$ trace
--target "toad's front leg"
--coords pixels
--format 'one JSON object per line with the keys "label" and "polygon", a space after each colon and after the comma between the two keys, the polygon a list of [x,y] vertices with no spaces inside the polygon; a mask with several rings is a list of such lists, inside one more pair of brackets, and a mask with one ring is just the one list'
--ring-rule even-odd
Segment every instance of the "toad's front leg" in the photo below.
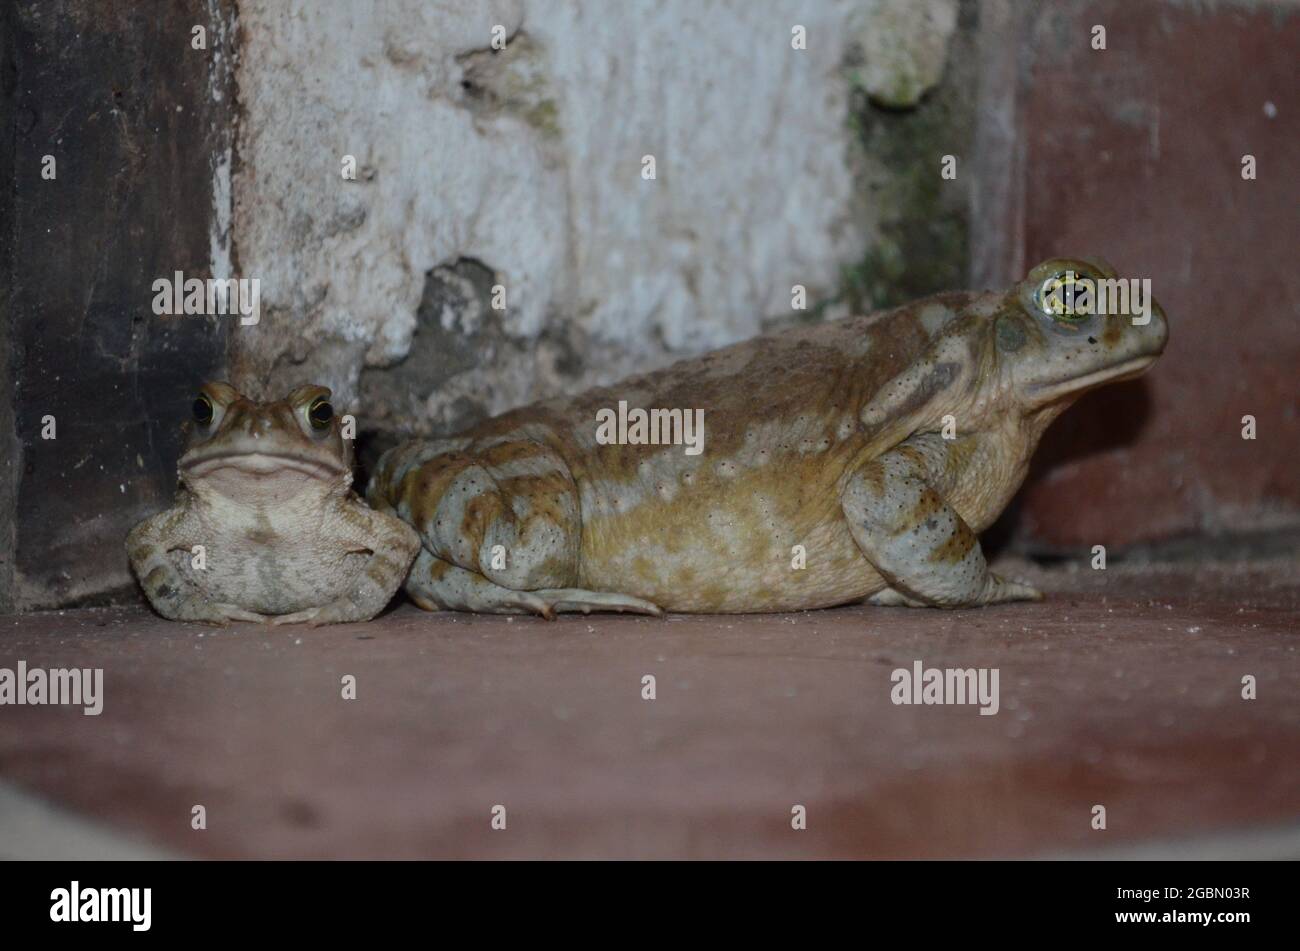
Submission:
{"label": "toad's front leg", "polygon": [[934,489],[925,454],[906,443],[862,465],[846,482],[841,501],[852,534],[863,554],[891,585],[874,600],[878,604],[956,608],[1020,600],[1041,600],[1042,594],[1028,585],[1002,579],[989,570],[976,535],[957,511]]}
{"label": "toad's front leg", "polygon": [[172,553],[178,551],[187,557],[196,543],[191,538],[198,526],[187,507],[177,507],[159,513],[137,524],[127,536],[126,545],[129,561],[150,603],[159,614],[171,620],[199,622],[224,626],[234,621],[263,622],[268,618],[234,605],[211,601],[178,569]]}

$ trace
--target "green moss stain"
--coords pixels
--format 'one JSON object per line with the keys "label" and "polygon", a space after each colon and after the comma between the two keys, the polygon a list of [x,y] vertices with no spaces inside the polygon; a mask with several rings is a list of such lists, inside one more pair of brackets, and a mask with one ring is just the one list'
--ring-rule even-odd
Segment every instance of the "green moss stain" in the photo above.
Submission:
{"label": "green moss stain", "polygon": [[545,136],[549,138],[558,138],[561,133],[558,107],[553,99],[546,98],[521,111],[522,118]]}
{"label": "green moss stain", "polygon": [[[968,206],[971,143],[973,136],[974,83],[972,72],[973,16],[964,15],[952,40],[947,64],[939,83],[910,108],[888,108],[873,101],[857,83],[851,91],[848,121],[863,166],[858,178],[855,215],[863,216],[872,239],[860,259],[842,268],[838,292],[810,309],[809,319],[818,319],[830,305],[843,304],[856,313],[894,306],[919,297],[966,286],[970,241]],[[949,181],[940,176],[943,155],[957,156],[957,178]],[[897,101],[915,100],[915,90],[899,88]],[[899,84],[916,81],[912,74],[899,73]],[[853,84],[852,67],[845,74]]]}
{"label": "green moss stain", "polygon": [[562,132],[560,111],[548,85],[545,49],[520,31],[503,51],[475,51],[459,57],[464,69],[462,84],[466,105],[473,110],[485,114],[507,113],[515,115],[537,130],[546,138],[559,138]]}

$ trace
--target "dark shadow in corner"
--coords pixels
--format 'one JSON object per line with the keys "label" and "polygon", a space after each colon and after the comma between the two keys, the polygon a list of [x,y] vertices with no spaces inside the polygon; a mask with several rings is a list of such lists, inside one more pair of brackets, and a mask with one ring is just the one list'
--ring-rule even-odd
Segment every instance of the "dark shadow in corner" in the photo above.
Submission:
{"label": "dark shadow in corner", "polygon": [[1024,484],[1004,513],[982,536],[982,545],[990,558],[1006,549],[1021,549],[1023,554],[1051,561],[1050,554],[1025,546],[1019,527],[1024,493],[1054,468],[1097,453],[1133,445],[1152,413],[1152,399],[1146,379],[1135,379],[1097,389],[1081,398],[1048,428],[1036,451]]}
{"label": "dark shadow in corner", "polygon": [[353,489],[364,498],[366,489],[382,455],[386,451],[400,444],[404,440],[397,434],[383,429],[361,429],[357,435],[354,454],[354,478]]}

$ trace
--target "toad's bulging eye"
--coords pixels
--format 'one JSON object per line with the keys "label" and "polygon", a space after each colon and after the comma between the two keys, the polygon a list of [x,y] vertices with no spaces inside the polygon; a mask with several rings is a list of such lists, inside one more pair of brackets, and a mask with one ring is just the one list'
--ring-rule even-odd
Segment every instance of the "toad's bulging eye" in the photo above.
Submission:
{"label": "toad's bulging eye", "polygon": [[1034,301],[1037,308],[1060,324],[1071,325],[1086,322],[1092,311],[1093,280],[1085,275],[1079,275],[1072,271],[1064,271],[1048,278],[1035,290]]}
{"label": "toad's bulging eye", "polygon": [[194,420],[201,426],[207,426],[212,422],[214,415],[214,408],[211,399],[205,394],[201,393],[194,401],[192,408]]}
{"label": "toad's bulging eye", "polygon": [[334,416],[333,407],[326,397],[318,397],[309,405],[308,416],[312,428],[318,431],[322,431],[329,428]]}

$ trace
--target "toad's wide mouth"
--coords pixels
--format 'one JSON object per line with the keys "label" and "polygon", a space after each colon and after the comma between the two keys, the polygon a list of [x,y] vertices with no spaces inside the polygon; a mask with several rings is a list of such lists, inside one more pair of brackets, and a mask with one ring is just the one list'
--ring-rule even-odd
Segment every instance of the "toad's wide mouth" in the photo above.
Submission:
{"label": "toad's wide mouth", "polygon": [[1028,391],[1036,405],[1043,405],[1064,397],[1077,395],[1102,385],[1134,378],[1140,375],[1154,363],[1159,354],[1146,354],[1084,375],[1061,381],[1029,385]]}
{"label": "toad's wide mouth", "polygon": [[231,451],[199,456],[181,461],[181,469],[190,476],[207,476],[219,470],[228,470],[233,474],[241,473],[263,477],[276,474],[296,473],[319,479],[336,478],[347,471],[339,464],[320,459],[291,454]]}

